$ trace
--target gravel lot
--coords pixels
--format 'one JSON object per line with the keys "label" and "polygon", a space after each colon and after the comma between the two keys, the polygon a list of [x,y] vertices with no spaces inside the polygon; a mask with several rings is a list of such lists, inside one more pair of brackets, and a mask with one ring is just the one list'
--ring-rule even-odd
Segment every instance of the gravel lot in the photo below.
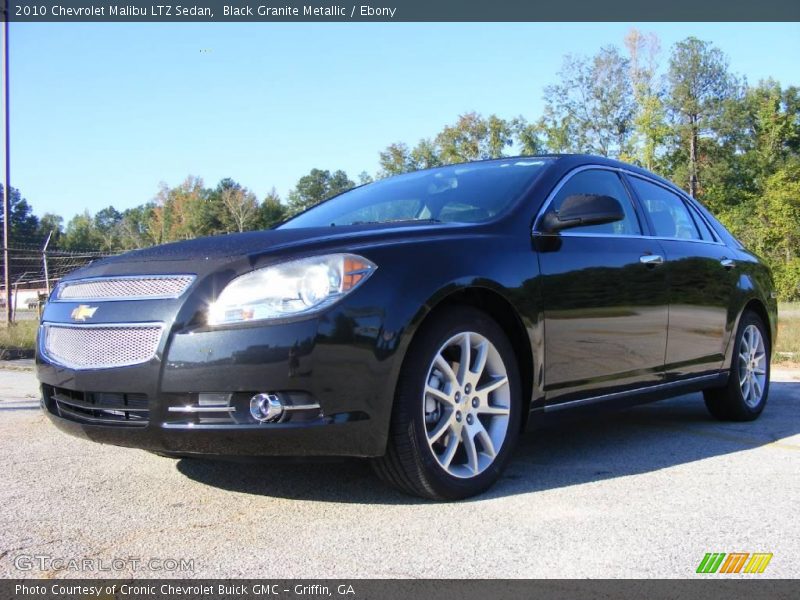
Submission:
{"label": "gravel lot", "polygon": [[20,556],[45,555],[61,559],[92,557],[109,563],[113,558],[192,559],[194,572],[133,571],[130,565],[112,576],[279,577],[690,577],[706,552],[774,552],[764,577],[800,576],[800,520],[796,517],[800,490],[800,371],[774,370],[769,405],[759,421],[747,424],[721,424],[709,419],[699,393],[526,435],[505,477],[488,494],[469,502],[442,504],[418,501],[385,488],[362,462],[254,465],[160,458],[140,451],[98,445],[66,436],[55,429],[39,411],[32,371],[4,366],[0,376],[0,577],[98,576],[50,568],[21,571],[14,566]]}

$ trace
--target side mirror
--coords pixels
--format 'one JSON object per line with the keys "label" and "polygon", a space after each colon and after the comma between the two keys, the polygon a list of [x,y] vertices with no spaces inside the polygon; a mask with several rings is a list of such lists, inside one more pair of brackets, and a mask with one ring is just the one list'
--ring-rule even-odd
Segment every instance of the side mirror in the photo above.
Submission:
{"label": "side mirror", "polygon": [[579,226],[604,224],[621,221],[625,216],[622,206],[618,200],[612,197],[604,195],[581,194],[567,197],[562,204],[558,212],[549,211],[542,220],[542,230],[547,233],[555,233],[562,230]]}

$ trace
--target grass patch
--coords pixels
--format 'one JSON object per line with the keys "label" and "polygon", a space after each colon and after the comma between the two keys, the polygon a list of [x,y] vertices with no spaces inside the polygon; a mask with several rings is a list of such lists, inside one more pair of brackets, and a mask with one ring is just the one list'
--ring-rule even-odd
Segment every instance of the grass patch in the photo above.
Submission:
{"label": "grass patch", "polygon": [[0,325],[0,360],[13,352],[18,351],[32,351],[35,347],[35,340],[38,324],[38,320],[28,320],[24,321],[20,321],[8,327]]}
{"label": "grass patch", "polygon": [[800,363],[800,303],[780,303],[779,308],[778,330],[775,348],[774,362],[778,363]]}

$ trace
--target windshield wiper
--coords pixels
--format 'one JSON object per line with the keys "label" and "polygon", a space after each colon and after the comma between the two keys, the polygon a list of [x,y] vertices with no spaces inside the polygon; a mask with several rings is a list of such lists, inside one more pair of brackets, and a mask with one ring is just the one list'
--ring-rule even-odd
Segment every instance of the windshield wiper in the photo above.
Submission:
{"label": "windshield wiper", "polygon": [[[412,219],[396,219],[376,221],[356,221],[346,224],[349,225],[381,224],[410,223],[441,223],[442,221],[434,218],[416,219],[410,218]],[[331,223],[331,226],[336,226],[336,223]]]}

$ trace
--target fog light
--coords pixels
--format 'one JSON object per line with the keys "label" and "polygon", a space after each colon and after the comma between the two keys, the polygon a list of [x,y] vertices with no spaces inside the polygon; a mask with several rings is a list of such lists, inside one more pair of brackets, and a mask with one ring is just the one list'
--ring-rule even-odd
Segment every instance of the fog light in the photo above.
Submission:
{"label": "fog light", "polygon": [[272,394],[261,393],[254,396],[250,399],[250,412],[253,418],[261,422],[274,422],[279,420],[284,412],[284,408],[282,402],[276,395]]}

